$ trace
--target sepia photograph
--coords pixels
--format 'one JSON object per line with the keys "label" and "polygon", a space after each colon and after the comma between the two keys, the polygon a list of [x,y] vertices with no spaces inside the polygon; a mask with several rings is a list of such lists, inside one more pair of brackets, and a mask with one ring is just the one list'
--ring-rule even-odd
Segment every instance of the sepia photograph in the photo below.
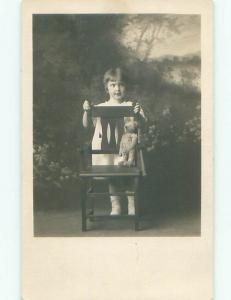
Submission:
{"label": "sepia photograph", "polygon": [[95,300],[119,299],[124,300],[209,300],[213,298],[213,55],[213,6],[211,0],[196,0],[192,2],[181,0],[104,0],[44,1],[24,0],[22,10],[22,251],[22,299]]}
{"label": "sepia photograph", "polygon": [[33,28],[33,208],[33,220],[35,237],[181,237],[199,237],[201,233],[201,15],[195,14],[152,13],[148,14],[113,13],[103,14],[52,14],[32,14]]}

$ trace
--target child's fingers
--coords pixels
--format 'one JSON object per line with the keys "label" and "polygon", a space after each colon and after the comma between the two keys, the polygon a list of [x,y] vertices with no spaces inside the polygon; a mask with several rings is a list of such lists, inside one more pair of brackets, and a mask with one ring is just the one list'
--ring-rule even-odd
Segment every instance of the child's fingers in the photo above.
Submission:
{"label": "child's fingers", "polygon": [[135,107],[136,109],[140,109],[140,107],[139,103],[136,103]]}
{"label": "child's fingers", "polygon": [[136,105],[134,109],[134,112],[137,113],[140,111],[140,106],[138,105]]}
{"label": "child's fingers", "polygon": [[85,100],[83,104],[83,109],[86,110],[90,110],[91,108],[91,106],[88,100]]}

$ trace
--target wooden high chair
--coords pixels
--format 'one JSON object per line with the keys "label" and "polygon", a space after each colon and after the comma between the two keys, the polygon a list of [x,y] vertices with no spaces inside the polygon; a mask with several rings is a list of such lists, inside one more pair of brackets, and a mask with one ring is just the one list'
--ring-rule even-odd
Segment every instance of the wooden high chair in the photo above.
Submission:
{"label": "wooden high chair", "polygon": [[[93,221],[102,219],[106,220],[113,219],[124,219],[124,218],[132,220],[134,223],[135,230],[139,230],[139,220],[140,216],[139,207],[139,199],[138,194],[141,177],[146,176],[142,150],[139,143],[140,138],[140,129],[138,129],[138,144],[136,148],[136,165],[132,167],[113,165],[91,165],[91,154],[119,154],[120,141],[124,130],[124,117],[135,117],[132,106],[92,106],[92,117],[101,119],[102,135],[101,150],[93,150],[91,145],[85,145],[82,150],[81,162],[82,162],[81,170],[79,174],[80,178],[81,194],[82,224],[82,231],[87,231],[87,220]],[[121,196],[125,194],[127,195],[134,195],[135,201],[135,215],[111,215],[101,214],[96,215],[94,209],[94,202],[97,197],[102,197],[102,195],[113,196],[117,195]],[[133,192],[118,192],[111,194],[107,191],[103,192],[97,192],[96,188],[98,180],[99,179],[107,180],[117,178],[123,179],[128,178],[133,178],[135,183],[135,188]],[[110,129],[110,139],[108,140],[107,130],[109,125]],[[118,127],[118,138],[115,137],[115,128]],[[88,210],[88,200],[91,200],[91,206]]]}

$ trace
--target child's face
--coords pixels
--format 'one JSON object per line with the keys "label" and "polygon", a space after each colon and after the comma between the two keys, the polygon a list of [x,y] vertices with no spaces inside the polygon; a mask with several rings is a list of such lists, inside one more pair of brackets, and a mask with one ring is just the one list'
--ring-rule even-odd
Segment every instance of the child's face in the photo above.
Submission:
{"label": "child's face", "polygon": [[124,100],[123,99],[125,95],[125,86],[123,82],[116,80],[109,80],[107,84],[107,88],[110,96],[110,99],[120,100]]}

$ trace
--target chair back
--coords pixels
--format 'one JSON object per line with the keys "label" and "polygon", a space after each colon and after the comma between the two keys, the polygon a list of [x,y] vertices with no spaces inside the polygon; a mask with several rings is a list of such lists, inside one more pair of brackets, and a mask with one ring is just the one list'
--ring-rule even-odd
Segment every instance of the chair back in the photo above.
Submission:
{"label": "chair back", "polygon": [[92,116],[95,118],[99,118],[101,123],[102,132],[101,141],[101,150],[92,150],[92,153],[97,154],[101,154],[118,153],[120,145],[121,138],[124,132],[124,121],[126,117],[134,117],[134,112],[132,106],[93,106],[92,111]]}

